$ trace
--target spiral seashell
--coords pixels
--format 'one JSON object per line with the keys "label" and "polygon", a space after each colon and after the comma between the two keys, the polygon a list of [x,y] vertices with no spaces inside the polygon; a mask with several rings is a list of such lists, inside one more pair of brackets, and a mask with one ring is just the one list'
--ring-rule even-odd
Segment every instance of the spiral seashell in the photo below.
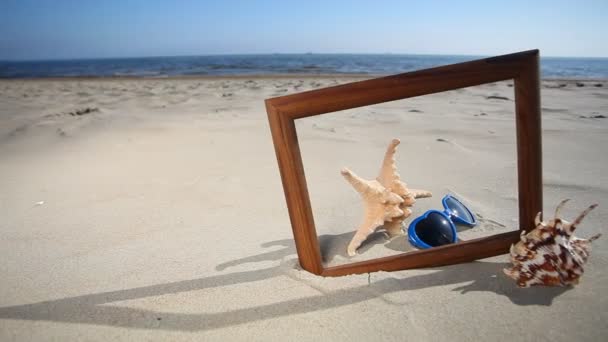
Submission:
{"label": "spiral seashell", "polygon": [[586,215],[598,205],[594,203],[585,210],[571,223],[558,217],[560,212],[568,200],[568,198],[559,203],[556,209],[554,218],[546,222],[542,221],[540,211],[536,216],[535,221],[536,227],[529,232],[522,231],[519,242],[510,247],[510,257],[513,267],[503,269],[505,274],[516,281],[519,287],[527,287],[536,285],[555,286],[566,286],[578,284],[580,278],[584,272],[584,265],[588,260],[592,242],[601,236],[601,234],[595,235],[588,239],[582,239],[574,236],[573,233]]}

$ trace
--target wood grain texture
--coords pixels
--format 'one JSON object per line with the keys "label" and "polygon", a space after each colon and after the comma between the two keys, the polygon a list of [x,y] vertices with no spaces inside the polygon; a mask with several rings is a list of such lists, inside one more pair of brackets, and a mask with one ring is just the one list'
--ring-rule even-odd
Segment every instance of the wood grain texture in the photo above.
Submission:
{"label": "wood grain texture", "polygon": [[380,271],[393,271],[416,268],[441,266],[466,262],[470,262],[475,260],[502,254],[509,248],[511,244],[519,241],[519,231],[515,231],[494,235],[489,237],[476,239],[449,245],[395,255],[393,256],[325,268],[321,275],[326,276],[341,276],[351,274],[356,274]]}
{"label": "wood grain texture", "polygon": [[542,211],[543,200],[542,175],[542,155],[541,118],[539,62],[539,55],[530,58],[528,62],[515,80],[514,85],[516,109],[516,127],[518,174],[519,214],[520,227],[525,230],[530,230],[535,227],[534,218],[538,212]]}
{"label": "wood grain texture", "polygon": [[267,110],[270,126],[286,199],[300,265],[305,269],[315,274],[320,274],[323,269],[318,241],[303,167],[294,121],[288,118],[282,117],[267,103]]}
{"label": "wood grain texture", "polygon": [[295,126],[296,119],[353,108],[509,79],[515,79],[516,123],[520,230],[531,229],[534,215],[542,209],[542,167],[540,97],[538,50],[522,52],[369,80],[295,94],[266,100],[266,108],[300,264],[304,269],[317,275],[334,276],[377,271],[393,271],[411,268],[437,266],[471,261],[506,253],[510,245],[518,239],[519,231],[510,232],[440,247],[328,268],[323,267]]}
{"label": "wood grain texture", "polygon": [[487,83],[516,78],[531,59],[538,55],[538,50],[524,52],[428,69],[368,80],[315,90],[274,98],[268,100],[274,108],[282,114],[295,119],[364,106],[456,89]]}

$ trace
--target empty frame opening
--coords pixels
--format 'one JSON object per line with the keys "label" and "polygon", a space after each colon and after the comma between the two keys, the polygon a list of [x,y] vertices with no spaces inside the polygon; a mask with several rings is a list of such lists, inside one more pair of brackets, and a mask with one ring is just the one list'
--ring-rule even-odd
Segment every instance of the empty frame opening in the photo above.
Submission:
{"label": "empty frame opening", "polygon": [[517,230],[517,171],[513,80],[472,87],[352,109],[296,120],[296,126],[323,265],[328,267],[416,251],[405,235],[389,239],[382,228],[368,237],[353,258],[346,254],[347,246],[362,221],[363,207],[360,197],[341,175],[340,170],[345,166],[364,179],[376,179],[388,143],[395,137],[401,140],[396,157],[396,164],[402,180],[411,188],[424,189],[432,192],[434,197],[421,199],[411,208],[413,214],[404,221],[404,233],[414,219],[430,209],[442,210],[442,197],[448,193],[459,198],[475,213],[478,222],[475,227],[456,225],[459,242]]}

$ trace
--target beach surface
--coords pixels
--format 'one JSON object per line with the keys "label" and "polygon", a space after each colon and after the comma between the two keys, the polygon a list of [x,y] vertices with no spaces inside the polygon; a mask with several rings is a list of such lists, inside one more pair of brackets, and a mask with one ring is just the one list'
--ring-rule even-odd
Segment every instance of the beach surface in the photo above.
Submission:
{"label": "beach surface", "polygon": [[[181,78],[169,79],[78,79],[0,80],[0,341],[135,340],[219,340],[370,341],[467,341],[472,340],[601,341],[608,333],[608,235],[596,240],[582,280],[576,288],[518,288],[501,270],[509,265],[507,255],[447,267],[322,278],[299,268],[263,99],[365,79],[364,77],[322,76]],[[346,247],[363,214],[359,196],[339,173],[346,166],[365,179],[375,179],[388,142],[393,138],[401,139],[396,161],[402,178],[410,187],[432,190],[433,198],[419,199],[405,225],[428,209],[441,209],[441,198],[449,193],[463,200],[477,216],[479,225],[459,231],[461,241],[519,229],[513,82],[501,82],[297,120],[297,130],[324,263],[336,265],[414,250],[403,236],[389,240],[381,231],[372,235],[353,258],[346,256]],[[608,81],[544,80],[542,86],[544,210],[548,219],[561,199],[572,198],[560,215],[569,221],[594,202],[600,204],[585,219],[575,234],[582,238],[605,232],[608,225]]]}

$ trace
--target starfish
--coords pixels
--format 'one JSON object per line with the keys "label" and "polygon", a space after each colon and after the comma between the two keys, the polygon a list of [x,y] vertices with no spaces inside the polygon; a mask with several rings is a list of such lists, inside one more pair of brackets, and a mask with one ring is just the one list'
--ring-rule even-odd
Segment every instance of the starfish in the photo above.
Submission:
{"label": "starfish", "polygon": [[393,139],[387,149],[381,168],[379,176],[374,180],[366,180],[359,177],[347,168],[342,168],[341,173],[361,196],[364,204],[364,218],[347,248],[348,256],[354,256],[357,250],[365,239],[379,227],[383,226],[390,238],[404,234],[401,226],[404,219],[410,216],[412,212],[410,208],[416,202],[416,198],[432,197],[431,191],[408,189],[407,185],[401,181],[395,165],[395,157],[396,149],[401,140]]}

